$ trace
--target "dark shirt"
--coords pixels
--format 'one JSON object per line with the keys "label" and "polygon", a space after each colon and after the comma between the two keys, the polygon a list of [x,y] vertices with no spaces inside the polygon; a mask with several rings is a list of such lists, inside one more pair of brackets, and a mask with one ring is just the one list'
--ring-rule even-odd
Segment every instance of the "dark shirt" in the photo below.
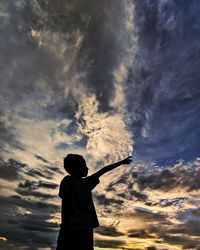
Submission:
{"label": "dark shirt", "polygon": [[99,226],[99,224],[94,205],[91,192],[99,182],[99,178],[94,175],[84,178],[77,178],[70,176],[65,176],[60,184],[60,188],[59,195],[62,200],[62,205],[61,216],[62,220],[61,227],[68,229],[78,230],[79,229],[89,229],[94,228]]}

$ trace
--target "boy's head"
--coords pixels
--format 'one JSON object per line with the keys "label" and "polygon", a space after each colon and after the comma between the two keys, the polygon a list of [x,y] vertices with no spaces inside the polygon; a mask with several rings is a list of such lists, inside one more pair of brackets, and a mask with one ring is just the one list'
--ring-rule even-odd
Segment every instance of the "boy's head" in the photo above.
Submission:
{"label": "boy's head", "polygon": [[77,177],[83,177],[87,176],[88,172],[88,170],[85,159],[84,160],[83,156],[76,154],[68,154],[64,159],[64,167],[67,172],[72,176]]}

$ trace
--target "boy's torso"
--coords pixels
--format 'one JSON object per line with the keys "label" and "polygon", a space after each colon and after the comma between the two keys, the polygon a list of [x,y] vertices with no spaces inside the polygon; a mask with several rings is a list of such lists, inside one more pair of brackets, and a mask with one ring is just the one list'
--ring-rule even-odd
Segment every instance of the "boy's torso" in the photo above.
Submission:
{"label": "boy's torso", "polygon": [[71,176],[65,176],[61,182],[59,195],[62,199],[62,220],[61,227],[66,227],[72,229],[87,229],[97,227],[99,226],[99,224],[94,205],[91,192],[94,187],[99,183],[99,179],[91,176],[84,178],[75,178]]}

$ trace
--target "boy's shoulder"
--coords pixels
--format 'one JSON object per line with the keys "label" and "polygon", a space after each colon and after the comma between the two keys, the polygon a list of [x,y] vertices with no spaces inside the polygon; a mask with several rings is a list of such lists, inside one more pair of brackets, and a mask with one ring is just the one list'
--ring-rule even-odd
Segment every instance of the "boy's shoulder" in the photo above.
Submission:
{"label": "boy's shoulder", "polygon": [[62,181],[69,180],[71,179],[71,176],[69,175],[67,175],[63,177]]}
{"label": "boy's shoulder", "polygon": [[88,175],[85,179],[84,177],[85,182],[91,191],[92,190],[97,186],[95,185],[99,184],[100,180],[99,182],[99,177],[97,175],[93,174],[89,176]]}
{"label": "boy's shoulder", "polygon": [[63,198],[68,194],[70,193],[71,187],[71,183],[70,185],[71,180],[71,176],[68,175],[66,176],[62,179],[60,183],[59,195],[62,199]]}
{"label": "boy's shoulder", "polygon": [[69,175],[65,175],[67,176],[63,177],[62,181],[61,179],[60,185],[63,185],[71,182],[71,176]]}

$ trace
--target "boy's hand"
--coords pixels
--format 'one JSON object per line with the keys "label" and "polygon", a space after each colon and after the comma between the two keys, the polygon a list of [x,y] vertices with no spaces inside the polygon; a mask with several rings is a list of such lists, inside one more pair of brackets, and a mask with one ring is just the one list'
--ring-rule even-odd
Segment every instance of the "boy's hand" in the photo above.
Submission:
{"label": "boy's hand", "polygon": [[124,164],[122,165],[126,164],[130,164],[132,160],[132,156],[130,156],[121,161],[121,164]]}

